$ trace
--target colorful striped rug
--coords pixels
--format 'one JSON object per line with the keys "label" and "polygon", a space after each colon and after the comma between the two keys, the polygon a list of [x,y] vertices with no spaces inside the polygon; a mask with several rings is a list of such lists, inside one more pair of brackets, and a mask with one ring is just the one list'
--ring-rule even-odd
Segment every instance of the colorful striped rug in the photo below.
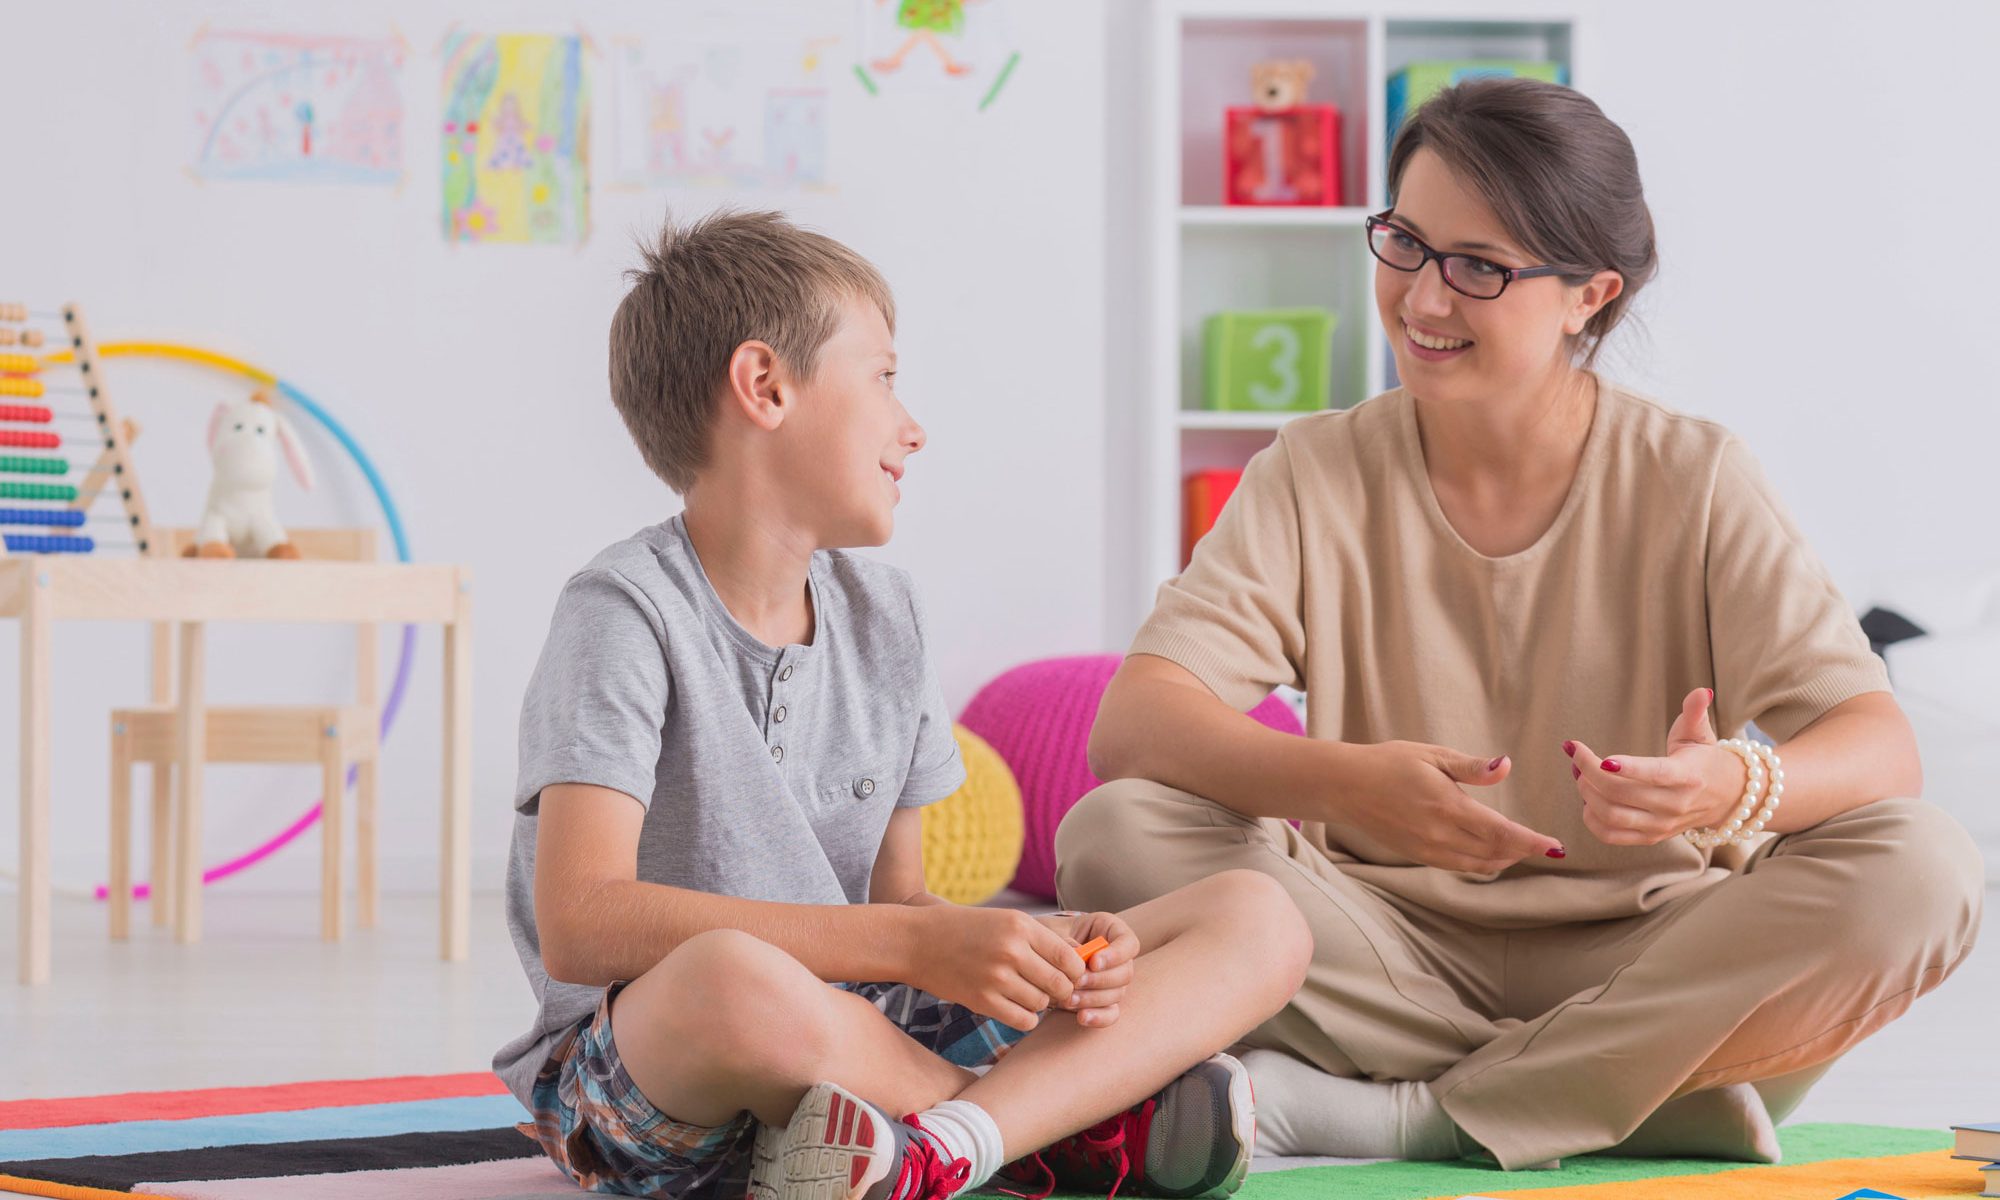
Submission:
{"label": "colorful striped rug", "polygon": [[452,1200],[499,1197],[572,1199],[582,1194],[543,1156],[537,1144],[513,1127],[526,1114],[493,1074],[374,1079],[0,1103],[0,1191],[71,1200],[139,1194],[199,1200],[350,1200]]}
{"label": "colorful striped rug", "polygon": [[[525,1114],[493,1075],[477,1073],[8,1102],[0,1102],[0,1192],[79,1200],[137,1194],[211,1200],[569,1200],[581,1195],[514,1126]],[[1283,1160],[1262,1160],[1239,1194],[1240,1200],[1452,1200],[1467,1196],[1536,1200],[1835,1200],[1868,1190],[1905,1200],[1977,1195],[1981,1179],[1970,1163],[1951,1160],[1947,1132],[1848,1125],[1802,1125],[1780,1130],[1786,1162],[1776,1166],[1584,1156],[1566,1160],[1561,1171],[1510,1173],[1469,1165],[1394,1162],[1286,1167]]]}

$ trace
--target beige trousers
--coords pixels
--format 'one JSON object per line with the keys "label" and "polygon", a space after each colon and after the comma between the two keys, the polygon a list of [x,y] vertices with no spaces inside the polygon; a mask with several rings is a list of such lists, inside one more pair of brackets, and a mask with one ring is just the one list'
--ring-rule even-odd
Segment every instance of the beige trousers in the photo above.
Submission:
{"label": "beige trousers", "polygon": [[1638,917],[1523,930],[1491,930],[1431,912],[1350,877],[1284,821],[1249,819],[1206,799],[1144,780],[1120,780],[1084,796],[1057,832],[1058,888],[1065,907],[1118,911],[1225,869],[1249,867],[1279,879],[1302,910],[1317,939],[1314,961],[1294,1002],[1244,1040],[1248,1045],[1285,1049],[1333,1075],[1427,1082],[1453,1120],[1508,1168],[1616,1146],[1664,1102],[1686,1093],[1743,1082],[1813,1079],[1833,1059],[1895,1018],[1952,972],[1971,949],[1981,917],[1985,872],[1977,849],[1954,819],[1923,801],[1886,799],[1768,843],[1736,875]]}

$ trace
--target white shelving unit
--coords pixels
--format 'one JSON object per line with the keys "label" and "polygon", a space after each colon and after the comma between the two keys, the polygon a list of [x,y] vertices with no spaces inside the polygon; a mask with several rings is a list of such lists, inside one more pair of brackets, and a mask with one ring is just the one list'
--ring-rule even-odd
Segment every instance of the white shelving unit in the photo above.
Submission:
{"label": "white shelving unit", "polygon": [[1183,228],[1193,227],[1266,228],[1272,227],[1361,228],[1372,210],[1365,207],[1271,207],[1190,205],[1180,208],[1180,222]]}
{"label": "white shelving unit", "polygon": [[[1359,10],[1306,0],[1155,0],[1151,8],[1149,129],[1145,197],[1151,303],[1144,315],[1146,358],[1140,388],[1144,537],[1135,602],[1145,611],[1159,582],[1181,569],[1183,480],[1197,470],[1240,467],[1298,413],[1211,412],[1202,403],[1202,324],[1215,311],[1316,305],[1336,312],[1330,403],[1343,409],[1392,385],[1393,366],[1373,307],[1373,258],[1365,244],[1364,218],[1386,207],[1385,99],[1388,76],[1411,61],[1477,58],[1542,59],[1563,62],[1576,83],[1575,20],[1566,10],[1532,11],[1507,18],[1379,7]],[[1340,108],[1341,206],[1243,208],[1222,204],[1223,109],[1251,102],[1250,67],[1261,60],[1305,58],[1316,67],[1308,98]]]}

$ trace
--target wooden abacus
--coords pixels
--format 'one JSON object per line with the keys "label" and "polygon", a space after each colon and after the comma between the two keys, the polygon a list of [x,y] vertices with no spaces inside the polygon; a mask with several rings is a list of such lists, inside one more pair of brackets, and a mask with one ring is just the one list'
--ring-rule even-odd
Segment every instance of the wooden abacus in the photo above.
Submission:
{"label": "wooden abacus", "polygon": [[[142,556],[153,552],[155,535],[129,451],[138,428],[118,415],[103,377],[101,363],[78,304],[47,311],[12,302],[0,304],[0,527],[43,529],[46,533],[0,533],[0,558],[8,554],[91,554],[102,548],[129,547]],[[115,522],[129,531],[131,540],[101,538],[82,531],[93,522]],[[66,363],[33,353],[57,338],[69,352]],[[93,516],[92,509],[109,493],[122,507],[119,516]],[[79,475],[64,451],[74,447],[96,452]],[[75,371],[75,378],[47,377],[51,370]],[[60,321],[60,333],[42,327]],[[63,423],[82,428],[65,433]],[[29,483],[9,477],[30,476]],[[55,453],[21,454],[23,450]]]}

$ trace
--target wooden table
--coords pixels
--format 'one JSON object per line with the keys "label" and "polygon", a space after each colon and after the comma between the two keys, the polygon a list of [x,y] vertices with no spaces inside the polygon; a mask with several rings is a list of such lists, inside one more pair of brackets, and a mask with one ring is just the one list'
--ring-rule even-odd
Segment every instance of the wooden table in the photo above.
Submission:
{"label": "wooden table", "polygon": [[[295,561],[232,561],[27,555],[0,557],[0,616],[20,619],[20,980],[32,985],[50,977],[49,811],[50,807],[52,628],[56,620],[170,621],[180,625],[178,790],[187,814],[174,850],[181,879],[199,879],[200,864],[205,624],[214,621],[437,623],[444,628],[443,763],[440,954],[447,961],[463,960],[468,952],[470,887],[470,575],[464,568],[443,564]],[[175,914],[176,940],[196,942],[201,931],[200,886],[193,886]]]}

